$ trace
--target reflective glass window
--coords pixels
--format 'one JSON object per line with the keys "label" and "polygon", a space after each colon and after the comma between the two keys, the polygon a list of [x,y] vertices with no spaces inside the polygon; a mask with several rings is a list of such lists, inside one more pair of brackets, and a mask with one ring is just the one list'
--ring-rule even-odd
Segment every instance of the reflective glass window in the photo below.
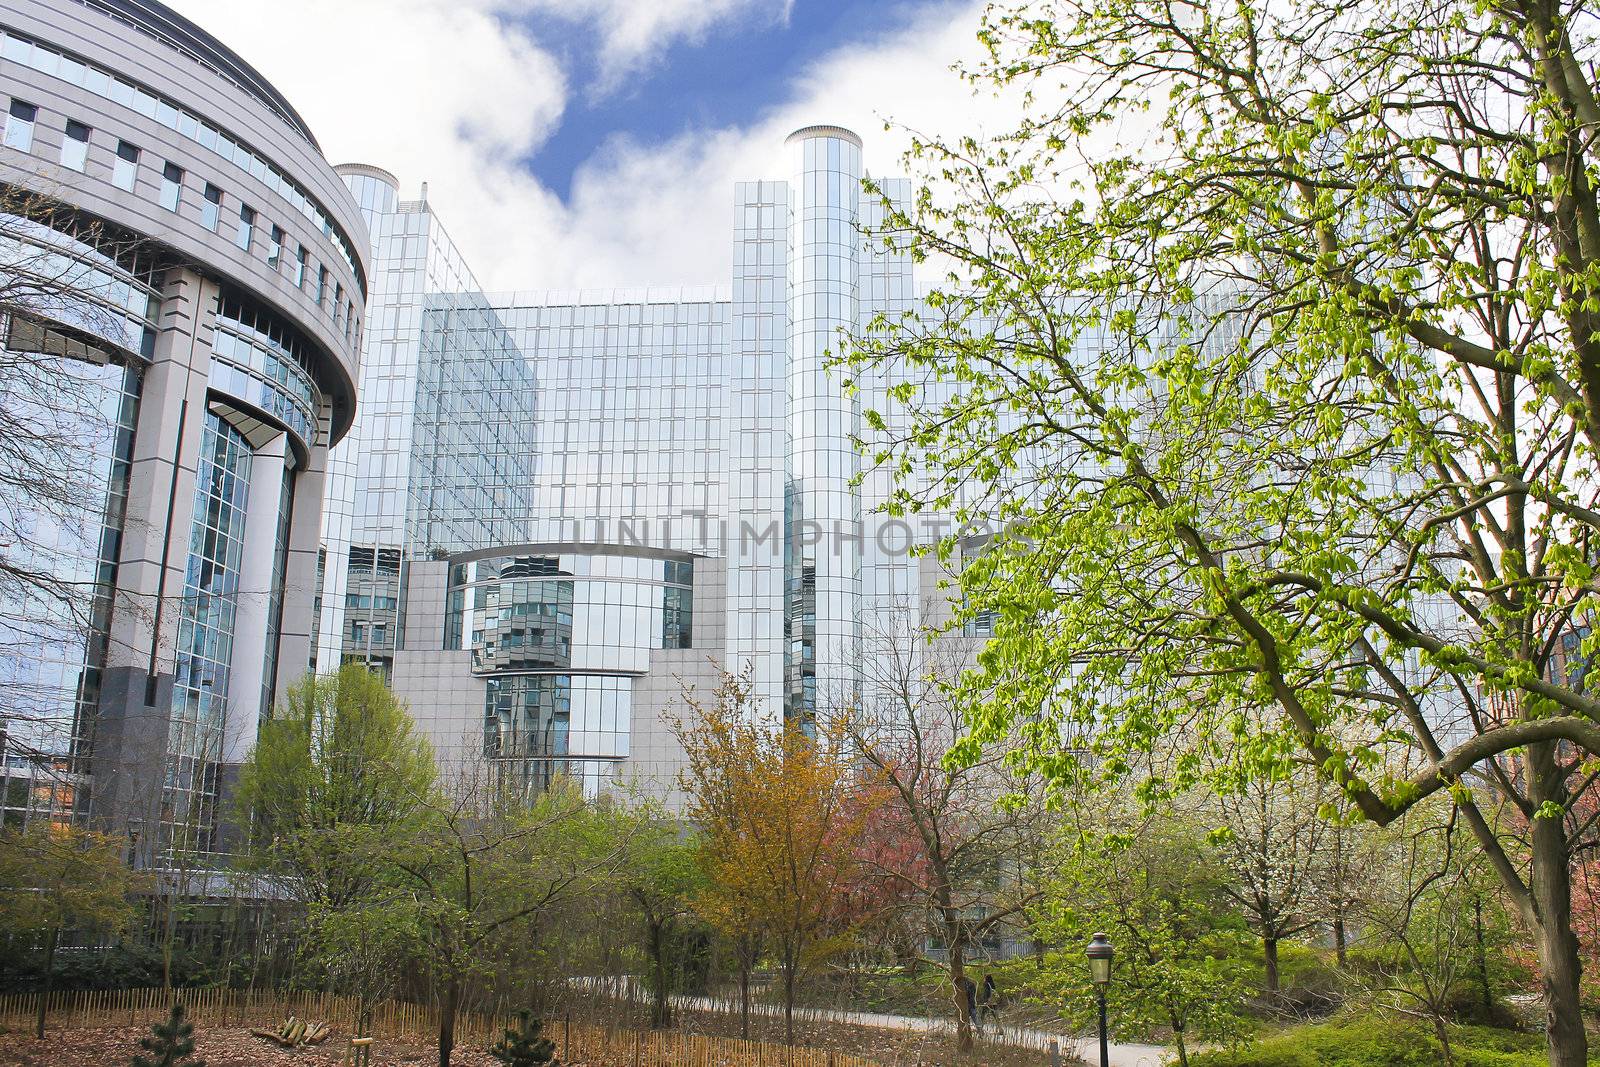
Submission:
{"label": "reflective glass window", "polygon": [[241,205],[239,215],[239,221],[235,239],[235,243],[240,249],[248,251],[251,246],[255,227],[256,211],[247,205]]}
{"label": "reflective glass window", "polygon": [[4,139],[5,146],[24,152],[30,151],[32,142],[37,109],[34,105],[13,99],[10,104],[5,130]]}
{"label": "reflective glass window", "polygon": [[279,268],[281,259],[282,247],[285,234],[280,226],[274,224],[270,227],[269,240],[267,250],[267,264],[274,269]]}
{"label": "reflective glass window", "polygon": [[164,163],[159,200],[160,206],[170,211],[177,211],[180,203],[184,172],[182,168],[171,162]]}
{"label": "reflective glass window", "polygon": [[81,172],[85,170],[86,166],[90,136],[90,128],[85,124],[72,120],[67,120],[60,156],[60,163],[67,168]]}
{"label": "reflective glass window", "polygon": [[221,189],[210,183],[206,183],[204,190],[204,201],[202,207],[202,225],[208,230],[215,232],[220,221],[220,207],[223,195]]}
{"label": "reflective glass window", "polygon": [[136,182],[139,156],[139,148],[126,141],[119,141],[113,167],[113,184],[124,191],[133,192]]}

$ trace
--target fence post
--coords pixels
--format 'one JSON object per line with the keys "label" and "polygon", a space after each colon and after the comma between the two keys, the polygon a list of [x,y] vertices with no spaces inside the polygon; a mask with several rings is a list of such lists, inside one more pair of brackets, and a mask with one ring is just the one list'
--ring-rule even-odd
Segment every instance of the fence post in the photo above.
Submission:
{"label": "fence post", "polygon": [[634,1067],[641,1067],[641,1056],[642,1036],[639,1031],[635,1031],[634,1036],[634,1056],[633,1061]]}
{"label": "fence post", "polygon": [[1059,1045],[1057,1040],[1053,1039],[1049,1043],[1049,1050],[1051,1067],[1061,1067],[1061,1055]]}
{"label": "fence post", "polygon": [[567,1061],[571,1061],[571,1046],[570,1007],[564,1011],[563,1032],[563,1049],[562,1058]]}

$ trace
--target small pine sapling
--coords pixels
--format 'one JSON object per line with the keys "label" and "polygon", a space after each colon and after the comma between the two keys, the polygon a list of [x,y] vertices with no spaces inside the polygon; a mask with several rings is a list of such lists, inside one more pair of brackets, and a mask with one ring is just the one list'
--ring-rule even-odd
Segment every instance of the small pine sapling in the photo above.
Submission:
{"label": "small pine sapling", "polygon": [[502,1040],[490,1050],[491,1055],[507,1067],[561,1067],[555,1056],[555,1046],[553,1041],[542,1037],[543,1021],[531,1018],[529,1011],[523,1011],[519,1013],[520,1030],[506,1029]]}
{"label": "small pine sapling", "polygon": [[193,1024],[187,1021],[182,1003],[174,1003],[166,1022],[152,1025],[152,1035],[140,1039],[140,1046],[148,1055],[136,1054],[130,1067],[206,1067],[205,1061],[187,1058],[194,1053]]}

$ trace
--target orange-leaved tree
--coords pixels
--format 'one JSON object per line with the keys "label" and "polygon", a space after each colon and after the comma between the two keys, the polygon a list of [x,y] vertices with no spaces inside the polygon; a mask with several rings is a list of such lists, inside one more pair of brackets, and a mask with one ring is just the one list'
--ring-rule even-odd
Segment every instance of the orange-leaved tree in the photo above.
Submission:
{"label": "orange-leaved tree", "polygon": [[850,932],[841,922],[835,894],[851,879],[858,859],[854,846],[874,807],[861,796],[862,782],[854,769],[842,724],[817,723],[811,732],[769,720],[754,693],[749,671],[739,675],[726,674],[708,697],[691,691],[684,696],[692,714],[675,726],[688,760],[680,782],[688,796],[690,817],[701,827],[707,885],[701,907],[711,921],[736,937],[759,935],[775,957],[782,978],[786,1037],[794,1042],[793,1010],[796,982],[804,970],[842,947]]}

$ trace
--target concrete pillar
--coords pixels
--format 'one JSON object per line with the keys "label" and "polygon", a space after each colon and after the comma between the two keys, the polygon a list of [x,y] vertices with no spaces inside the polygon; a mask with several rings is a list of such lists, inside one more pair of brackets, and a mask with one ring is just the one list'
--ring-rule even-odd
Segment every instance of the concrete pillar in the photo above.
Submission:
{"label": "concrete pillar", "polygon": [[266,709],[261,708],[267,645],[273,609],[272,589],[283,478],[286,464],[287,436],[281,432],[256,450],[251,465],[244,539],[235,612],[233,644],[220,760],[225,764],[241,764],[255,743],[258,723]]}

